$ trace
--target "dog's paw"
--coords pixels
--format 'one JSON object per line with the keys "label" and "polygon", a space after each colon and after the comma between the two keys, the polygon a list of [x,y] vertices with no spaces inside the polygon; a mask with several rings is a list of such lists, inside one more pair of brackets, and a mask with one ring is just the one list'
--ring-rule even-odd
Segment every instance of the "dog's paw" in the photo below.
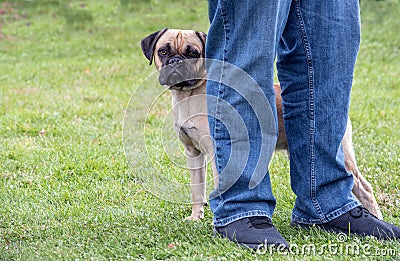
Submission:
{"label": "dog's paw", "polygon": [[193,221],[201,220],[203,218],[201,216],[197,215],[196,216],[192,215],[188,217],[186,217],[186,220]]}
{"label": "dog's paw", "polygon": [[381,211],[380,211],[379,207],[377,207],[374,209],[375,210],[371,212],[370,210],[370,212],[375,215],[378,219],[383,220],[383,216]]}
{"label": "dog's paw", "polygon": [[192,212],[191,216],[187,217],[186,220],[195,221],[199,220],[203,218],[204,218],[204,210],[202,208],[198,209],[195,208]]}
{"label": "dog's paw", "polygon": [[187,217],[186,220],[194,221],[199,220],[203,218],[204,218],[204,203],[199,203],[201,204],[193,204],[192,207],[192,211],[191,216]]}

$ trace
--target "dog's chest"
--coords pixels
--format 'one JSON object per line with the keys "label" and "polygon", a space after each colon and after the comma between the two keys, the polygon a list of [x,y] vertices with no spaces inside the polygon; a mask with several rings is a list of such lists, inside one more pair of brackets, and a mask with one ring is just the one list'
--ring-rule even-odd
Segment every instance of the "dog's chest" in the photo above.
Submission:
{"label": "dog's chest", "polygon": [[186,147],[191,146],[196,147],[196,149],[201,150],[200,145],[200,140],[205,136],[209,135],[207,112],[206,107],[206,103],[204,95],[197,95],[179,96],[175,93],[173,101],[173,108],[172,108],[174,120],[174,127],[177,134],[179,138],[183,143]]}
{"label": "dog's chest", "polygon": [[199,134],[199,129],[191,122],[187,121],[183,123],[175,123],[175,130],[177,133],[179,138],[184,144],[189,145],[193,145],[198,148]]}
{"label": "dog's chest", "polygon": [[174,127],[181,141],[186,145],[191,145],[197,147],[199,150],[199,143],[202,137],[209,134],[207,114],[198,111],[194,112],[190,110],[180,110],[176,112],[175,111],[174,116]]}

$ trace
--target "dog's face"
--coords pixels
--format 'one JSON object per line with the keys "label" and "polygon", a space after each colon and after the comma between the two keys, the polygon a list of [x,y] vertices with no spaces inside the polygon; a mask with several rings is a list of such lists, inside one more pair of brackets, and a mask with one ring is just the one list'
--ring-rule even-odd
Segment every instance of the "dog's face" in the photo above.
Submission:
{"label": "dog's face", "polygon": [[198,58],[204,58],[204,53],[206,36],[204,33],[191,30],[163,29],[148,36],[141,41],[142,50],[147,59],[152,63],[153,59],[156,67],[160,73],[159,78],[160,84],[168,86],[173,89],[186,90],[195,88],[204,83],[206,73],[203,59]]}

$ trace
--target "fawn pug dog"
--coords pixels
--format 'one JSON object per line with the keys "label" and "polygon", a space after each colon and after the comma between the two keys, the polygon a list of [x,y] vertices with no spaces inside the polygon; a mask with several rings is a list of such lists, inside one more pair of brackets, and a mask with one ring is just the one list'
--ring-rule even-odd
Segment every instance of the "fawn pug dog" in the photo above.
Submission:
{"label": "fawn pug dog", "polygon": [[[204,205],[206,201],[206,178],[205,157],[213,158],[213,144],[209,132],[206,102],[206,72],[204,62],[204,57],[206,34],[199,31],[171,29],[166,28],[148,35],[141,42],[141,49],[151,65],[153,60],[159,73],[159,83],[168,87],[172,94],[172,107],[174,126],[176,133],[183,144],[190,173],[192,200],[192,215],[186,219],[193,220],[204,218]],[[353,193],[368,210],[379,219],[383,219],[382,215],[373,193],[372,187],[359,171],[357,166],[352,141],[352,128],[349,118],[342,144],[345,157],[345,168],[354,175]],[[283,122],[281,89],[279,84],[274,84],[278,117],[278,137],[276,149],[288,150],[288,146]],[[214,177],[214,188],[218,183],[218,176],[215,165],[214,160],[211,160]]]}

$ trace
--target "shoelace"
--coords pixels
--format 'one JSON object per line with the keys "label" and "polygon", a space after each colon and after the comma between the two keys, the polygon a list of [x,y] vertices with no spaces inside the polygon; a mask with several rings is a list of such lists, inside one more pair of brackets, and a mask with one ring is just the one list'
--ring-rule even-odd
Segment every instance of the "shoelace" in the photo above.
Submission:
{"label": "shoelace", "polygon": [[255,217],[251,217],[247,218],[250,220],[247,222],[251,224],[250,228],[251,227],[253,227],[258,229],[269,228],[273,226],[272,222],[268,219],[270,218],[257,216]]}
{"label": "shoelace", "polygon": [[370,214],[368,210],[363,207],[360,206],[355,208],[350,211],[350,215],[355,218],[359,218],[363,216],[363,214],[365,218],[366,217],[373,215],[371,214]]}

